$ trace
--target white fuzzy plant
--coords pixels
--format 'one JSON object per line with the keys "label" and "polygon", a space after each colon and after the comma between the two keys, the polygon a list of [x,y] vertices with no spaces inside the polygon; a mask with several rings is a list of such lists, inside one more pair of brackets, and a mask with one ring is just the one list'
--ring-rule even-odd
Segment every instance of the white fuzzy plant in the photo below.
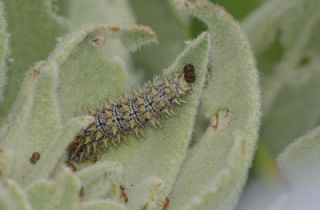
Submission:
{"label": "white fuzzy plant", "polygon": [[[67,1],[36,0],[31,3],[24,0],[2,0],[0,7],[0,155],[0,209],[16,210],[69,209],[94,210],[103,209],[118,210],[177,209],[234,209],[245,183],[256,145],[260,119],[260,100],[258,78],[254,59],[247,38],[237,22],[221,8],[206,1],[197,2],[182,0],[168,3],[181,22],[186,21],[190,17],[182,15],[181,10],[200,19],[207,25],[208,31],[199,35],[196,39],[186,42],[183,50],[177,55],[177,46],[169,41],[159,48],[164,51],[168,48],[168,57],[175,53],[176,59],[165,71],[169,73],[181,72],[185,63],[192,63],[195,67],[197,76],[191,96],[187,98],[187,103],[177,110],[177,116],[166,120],[162,129],[145,128],[145,139],[138,139],[131,135],[127,143],[104,154],[96,164],[88,163],[77,165],[78,171],[72,172],[64,166],[65,151],[67,146],[79,130],[86,127],[94,119],[81,113],[81,108],[94,104],[98,101],[107,98],[117,99],[139,79],[132,74],[132,60],[128,52],[134,51],[147,44],[158,42],[156,34],[149,27],[133,24],[119,24],[134,20],[127,1],[104,1],[96,0],[96,10],[90,10],[90,1],[71,1],[69,5],[65,5]],[[102,24],[88,26],[64,36],[55,47],[56,39],[64,35],[70,27],[90,21],[104,23],[105,19],[120,26],[113,26]],[[198,126],[195,122],[197,112],[206,113],[207,126],[203,134],[196,133]],[[56,14],[64,15],[66,6],[69,6],[70,16],[68,20]],[[40,154],[39,160],[34,163],[31,157],[36,152]],[[86,13],[76,13],[84,8],[88,8]],[[283,155],[281,162],[285,164],[287,155]],[[196,134],[190,147],[193,132]],[[119,55],[123,60],[112,57]],[[149,61],[149,57],[139,58]],[[115,11],[121,11],[120,15]]]}

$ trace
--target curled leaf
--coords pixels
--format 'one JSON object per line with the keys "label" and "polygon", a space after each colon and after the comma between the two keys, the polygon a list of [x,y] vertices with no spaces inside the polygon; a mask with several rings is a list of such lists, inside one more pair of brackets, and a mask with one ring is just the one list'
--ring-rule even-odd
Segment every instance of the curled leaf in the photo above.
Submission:
{"label": "curled leaf", "polygon": [[127,46],[131,49],[135,49],[145,44],[156,42],[156,35],[147,27],[135,25],[130,25],[121,27],[101,25],[86,28],[80,31],[72,33],[62,40],[54,52],[49,56],[49,60],[53,60],[59,64],[59,79],[58,96],[63,113],[63,120],[67,119],[81,112],[84,108],[96,105],[99,100],[117,97],[123,93],[127,84],[127,73],[124,69],[123,65],[120,61],[106,59],[99,49],[107,39],[114,38],[119,38]]}
{"label": "curled leaf", "polygon": [[45,59],[56,44],[57,37],[62,36],[68,29],[68,27],[65,20],[51,11],[50,0],[36,0],[31,3],[21,0],[16,1],[6,0],[2,0],[8,27],[7,28],[9,34],[10,32],[10,41],[9,45],[11,50],[10,57],[11,58],[8,64],[8,76],[7,87],[4,96],[4,101],[0,109],[0,119],[2,120],[6,118],[16,98],[26,72],[34,63],[40,60]]}
{"label": "curled leaf", "polygon": [[58,209],[65,210],[71,210],[76,209],[76,205],[79,199],[80,184],[78,179],[70,172],[64,172],[58,176],[58,178],[54,181],[41,180],[34,183],[27,188],[28,199],[31,204],[33,210],[44,210],[42,209],[54,210]]}
{"label": "curled leaf", "polygon": [[77,173],[81,181],[82,186],[85,192],[84,199],[85,200],[89,201],[93,199],[103,199],[108,198],[113,199],[116,197],[120,197],[120,185],[122,169],[120,164],[115,162],[111,162],[103,161],[96,164],[90,167],[85,168],[81,170]]}
{"label": "curled leaf", "polygon": [[303,208],[314,209],[319,205],[318,195],[320,184],[319,174],[320,172],[320,166],[319,162],[320,154],[320,129],[319,127],[305,135],[297,139],[286,148],[279,156],[278,160],[281,170],[287,179],[289,186],[289,197],[286,203],[285,209],[305,209]]}
{"label": "curled leaf", "polygon": [[0,209],[3,210],[31,210],[31,207],[27,199],[26,195],[20,187],[12,180],[8,180],[8,181],[0,183]]}
{"label": "curled leaf", "polygon": [[176,209],[232,209],[238,199],[249,169],[256,144],[259,125],[260,111],[260,103],[257,72],[249,44],[239,25],[221,8],[206,1],[192,3],[188,1],[177,1],[179,6],[208,24],[211,44],[209,58],[209,68],[211,72],[207,85],[203,92],[203,107],[206,114],[211,120],[207,129],[203,135],[188,152],[172,192],[171,208]]}

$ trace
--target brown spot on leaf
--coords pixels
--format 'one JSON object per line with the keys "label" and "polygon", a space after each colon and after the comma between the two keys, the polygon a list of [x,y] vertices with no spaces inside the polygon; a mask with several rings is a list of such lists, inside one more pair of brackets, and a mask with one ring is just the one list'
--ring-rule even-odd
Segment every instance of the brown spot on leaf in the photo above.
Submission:
{"label": "brown spot on leaf", "polygon": [[228,108],[223,108],[218,111],[212,116],[210,118],[210,123],[212,127],[216,130],[221,130],[227,128],[231,120],[230,112]]}
{"label": "brown spot on leaf", "polygon": [[84,189],[84,188],[82,185],[79,191],[79,196],[80,200],[83,200],[85,194]]}
{"label": "brown spot on leaf", "polygon": [[167,209],[169,205],[170,201],[169,197],[166,197],[163,202],[162,210],[163,208],[163,210],[167,210]]}
{"label": "brown spot on leaf", "polygon": [[118,27],[112,26],[111,28],[110,26],[110,31],[114,32],[115,33],[119,32],[120,30],[120,28]]}
{"label": "brown spot on leaf", "polygon": [[29,161],[32,165],[34,165],[39,161],[41,156],[39,152],[34,152],[30,158]]}
{"label": "brown spot on leaf", "polygon": [[126,205],[128,202],[128,195],[127,195],[125,187],[122,185],[119,186],[120,190],[120,197],[124,202]]}

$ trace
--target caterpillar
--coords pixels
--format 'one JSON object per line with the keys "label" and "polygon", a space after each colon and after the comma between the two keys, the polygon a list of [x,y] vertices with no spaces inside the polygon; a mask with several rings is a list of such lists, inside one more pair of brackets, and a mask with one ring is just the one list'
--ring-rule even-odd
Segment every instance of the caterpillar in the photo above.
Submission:
{"label": "caterpillar", "polygon": [[109,146],[117,146],[129,135],[134,134],[138,137],[143,136],[143,130],[149,123],[155,127],[162,127],[159,120],[164,114],[168,116],[175,115],[173,108],[177,105],[184,103],[183,97],[191,92],[191,87],[189,83],[195,82],[195,72],[193,64],[188,64],[184,66],[183,74],[173,77],[168,76],[163,79],[155,78],[153,82],[147,82],[142,88],[138,88],[131,96],[125,96],[117,102],[111,101],[104,103],[104,105],[90,110],[89,114],[95,117],[95,122],[91,123],[88,127],[80,131],[69,145],[67,149],[68,156],[68,160],[76,162],[81,162],[87,160],[96,160],[101,153],[108,150]]}

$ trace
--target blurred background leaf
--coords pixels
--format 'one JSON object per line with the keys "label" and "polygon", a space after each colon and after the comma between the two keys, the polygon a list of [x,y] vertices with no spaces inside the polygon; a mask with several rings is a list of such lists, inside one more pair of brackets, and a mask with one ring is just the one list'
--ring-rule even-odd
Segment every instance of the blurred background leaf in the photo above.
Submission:
{"label": "blurred background leaf", "polygon": [[147,47],[142,49],[133,55],[135,70],[143,72],[143,80],[150,79],[155,75],[158,74],[171,63],[173,62],[176,55],[182,50],[184,45],[183,40],[187,40],[192,38],[188,29],[189,25],[187,20],[182,16],[180,16],[175,7],[171,2],[173,0],[129,0],[130,4],[136,18],[136,22],[149,26],[157,33],[160,44],[159,45]]}

